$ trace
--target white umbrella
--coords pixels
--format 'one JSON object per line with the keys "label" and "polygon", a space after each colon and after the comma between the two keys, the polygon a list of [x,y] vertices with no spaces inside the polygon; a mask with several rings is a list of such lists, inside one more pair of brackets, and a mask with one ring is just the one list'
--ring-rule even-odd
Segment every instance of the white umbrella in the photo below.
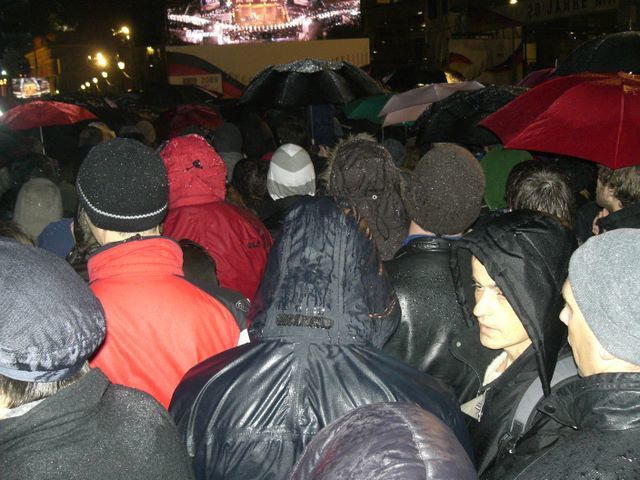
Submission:
{"label": "white umbrella", "polygon": [[456,92],[463,91],[478,90],[484,88],[484,85],[476,81],[466,81],[468,82],[450,83],[437,83],[418,88],[392,96],[379,113],[379,116],[384,118],[383,126],[414,121],[425,111],[427,107],[433,103],[444,99]]}

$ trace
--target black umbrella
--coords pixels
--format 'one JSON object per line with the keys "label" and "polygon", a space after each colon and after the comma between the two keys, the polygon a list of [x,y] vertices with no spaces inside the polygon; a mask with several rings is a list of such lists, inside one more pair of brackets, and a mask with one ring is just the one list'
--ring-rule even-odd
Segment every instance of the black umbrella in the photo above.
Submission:
{"label": "black umbrella", "polygon": [[271,66],[256,75],[245,89],[239,104],[267,107],[298,107],[317,104],[325,104],[344,105],[360,97],[382,94],[384,92],[375,80],[358,67],[343,61],[326,61],[311,59],[306,59],[286,64]]}
{"label": "black umbrella", "polygon": [[417,142],[423,150],[427,150],[432,142],[451,142],[466,145],[488,145],[500,143],[498,138],[489,130],[477,126],[478,122],[508,103],[528,89],[521,87],[497,86],[489,86],[479,90],[458,92],[441,101],[435,103],[419,117],[414,126],[417,132]]}
{"label": "black umbrella", "polygon": [[604,36],[586,42],[573,51],[556,69],[555,75],[566,75],[583,72],[625,72],[640,73],[640,32],[634,31],[628,31]]}

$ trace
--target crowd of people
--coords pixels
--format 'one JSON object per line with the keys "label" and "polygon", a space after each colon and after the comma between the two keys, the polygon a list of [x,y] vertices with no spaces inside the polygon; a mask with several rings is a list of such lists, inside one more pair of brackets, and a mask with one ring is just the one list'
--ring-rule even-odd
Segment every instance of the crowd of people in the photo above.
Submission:
{"label": "crowd of people", "polygon": [[106,123],[88,123],[77,139],[77,154],[53,160],[34,141],[31,151],[0,156],[0,475],[1,479],[56,478],[335,480],[506,479],[640,479],[640,316],[640,165],[613,170],[574,159],[516,156],[500,148],[438,143],[421,152],[397,138],[380,142],[370,134],[330,132],[328,143],[317,149],[303,116],[272,114],[261,117],[253,113],[209,131],[193,128],[174,138],[156,139],[148,124],[139,135],[116,135]]}

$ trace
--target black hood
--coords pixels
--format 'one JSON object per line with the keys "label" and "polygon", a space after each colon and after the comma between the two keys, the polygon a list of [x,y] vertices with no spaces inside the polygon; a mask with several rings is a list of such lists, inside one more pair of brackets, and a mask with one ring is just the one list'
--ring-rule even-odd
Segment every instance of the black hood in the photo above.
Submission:
{"label": "black hood", "polygon": [[441,479],[473,480],[478,478],[474,466],[451,430],[436,416],[417,405],[408,403],[378,403],[357,408],[325,427],[309,444],[293,471],[290,480],[416,480]]}
{"label": "black hood", "polygon": [[484,224],[480,229],[472,231],[454,244],[452,259],[453,274],[457,284],[459,298],[470,321],[476,321],[472,313],[475,303],[471,273],[471,255],[475,256],[484,266],[503,293],[522,323],[530,338],[535,351],[539,375],[546,395],[550,392],[549,384],[553,374],[558,353],[566,340],[566,327],[559,319],[559,314],[564,304],[561,294],[562,287],[567,275],[569,259],[577,244],[572,232],[550,216],[536,212],[526,211],[516,211],[499,216]]}
{"label": "black hood", "polygon": [[400,319],[400,311],[395,294],[388,280],[366,222],[347,200],[330,197],[308,197],[296,204],[286,216],[280,235],[271,250],[263,277],[249,314],[251,341],[279,339],[320,343],[365,345],[380,349],[395,330]]}

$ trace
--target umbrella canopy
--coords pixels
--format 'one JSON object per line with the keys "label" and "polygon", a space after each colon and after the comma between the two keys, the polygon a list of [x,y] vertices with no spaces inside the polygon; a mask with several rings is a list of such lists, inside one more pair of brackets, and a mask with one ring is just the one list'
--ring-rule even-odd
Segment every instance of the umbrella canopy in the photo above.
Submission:
{"label": "umbrella canopy", "polygon": [[547,68],[535,70],[526,75],[521,81],[517,83],[517,86],[523,87],[532,88],[554,77],[555,72],[556,68],[550,67],[552,68]]}
{"label": "umbrella canopy", "polygon": [[568,75],[583,72],[614,72],[640,73],[640,32],[634,31],[628,31],[604,36],[586,42],[573,51],[556,69],[555,75]]}
{"label": "umbrella canopy", "polygon": [[245,89],[239,102],[241,104],[268,107],[298,107],[317,104],[324,104],[345,105],[358,98],[375,95],[383,94],[384,92],[376,81],[359,68],[346,62],[306,59],[286,64],[271,66],[256,75]]}
{"label": "umbrella canopy", "polygon": [[366,97],[355,100],[344,107],[344,111],[347,118],[351,120],[366,120],[372,123],[381,124],[382,120],[379,116],[379,112],[391,96],[391,94],[385,94]]}
{"label": "umbrella canopy", "polygon": [[23,130],[58,125],[70,125],[85,120],[91,120],[97,118],[94,114],[84,108],[74,105],[60,102],[50,101],[34,101],[32,102],[19,105],[9,110],[1,119],[2,123],[13,130]]}
{"label": "umbrella canopy", "polygon": [[481,125],[495,132],[507,148],[546,152],[585,159],[602,164],[614,169],[640,164],[640,87],[640,75],[591,73],[556,78],[536,87],[484,120]]}
{"label": "umbrella canopy", "polygon": [[459,91],[481,90],[484,86],[478,82],[474,81],[469,82],[449,83],[440,83],[429,85],[398,94],[392,96],[382,109],[379,115],[384,117],[384,126],[401,123],[415,121],[425,110],[430,104],[440,101]]}
{"label": "umbrella canopy", "polygon": [[454,93],[446,99],[432,105],[416,122],[418,144],[425,148],[433,142],[452,142],[467,145],[490,145],[500,143],[497,137],[489,131],[477,126],[478,122],[510,102],[519,95],[525,92],[527,88],[502,86],[489,86],[480,90]]}
{"label": "umbrella canopy", "polygon": [[224,122],[224,120],[216,108],[208,105],[194,104],[184,104],[162,114],[157,123],[159,127],[161,136],[167,138],[175,137],[189,127],[200,127],[212,131]]}

